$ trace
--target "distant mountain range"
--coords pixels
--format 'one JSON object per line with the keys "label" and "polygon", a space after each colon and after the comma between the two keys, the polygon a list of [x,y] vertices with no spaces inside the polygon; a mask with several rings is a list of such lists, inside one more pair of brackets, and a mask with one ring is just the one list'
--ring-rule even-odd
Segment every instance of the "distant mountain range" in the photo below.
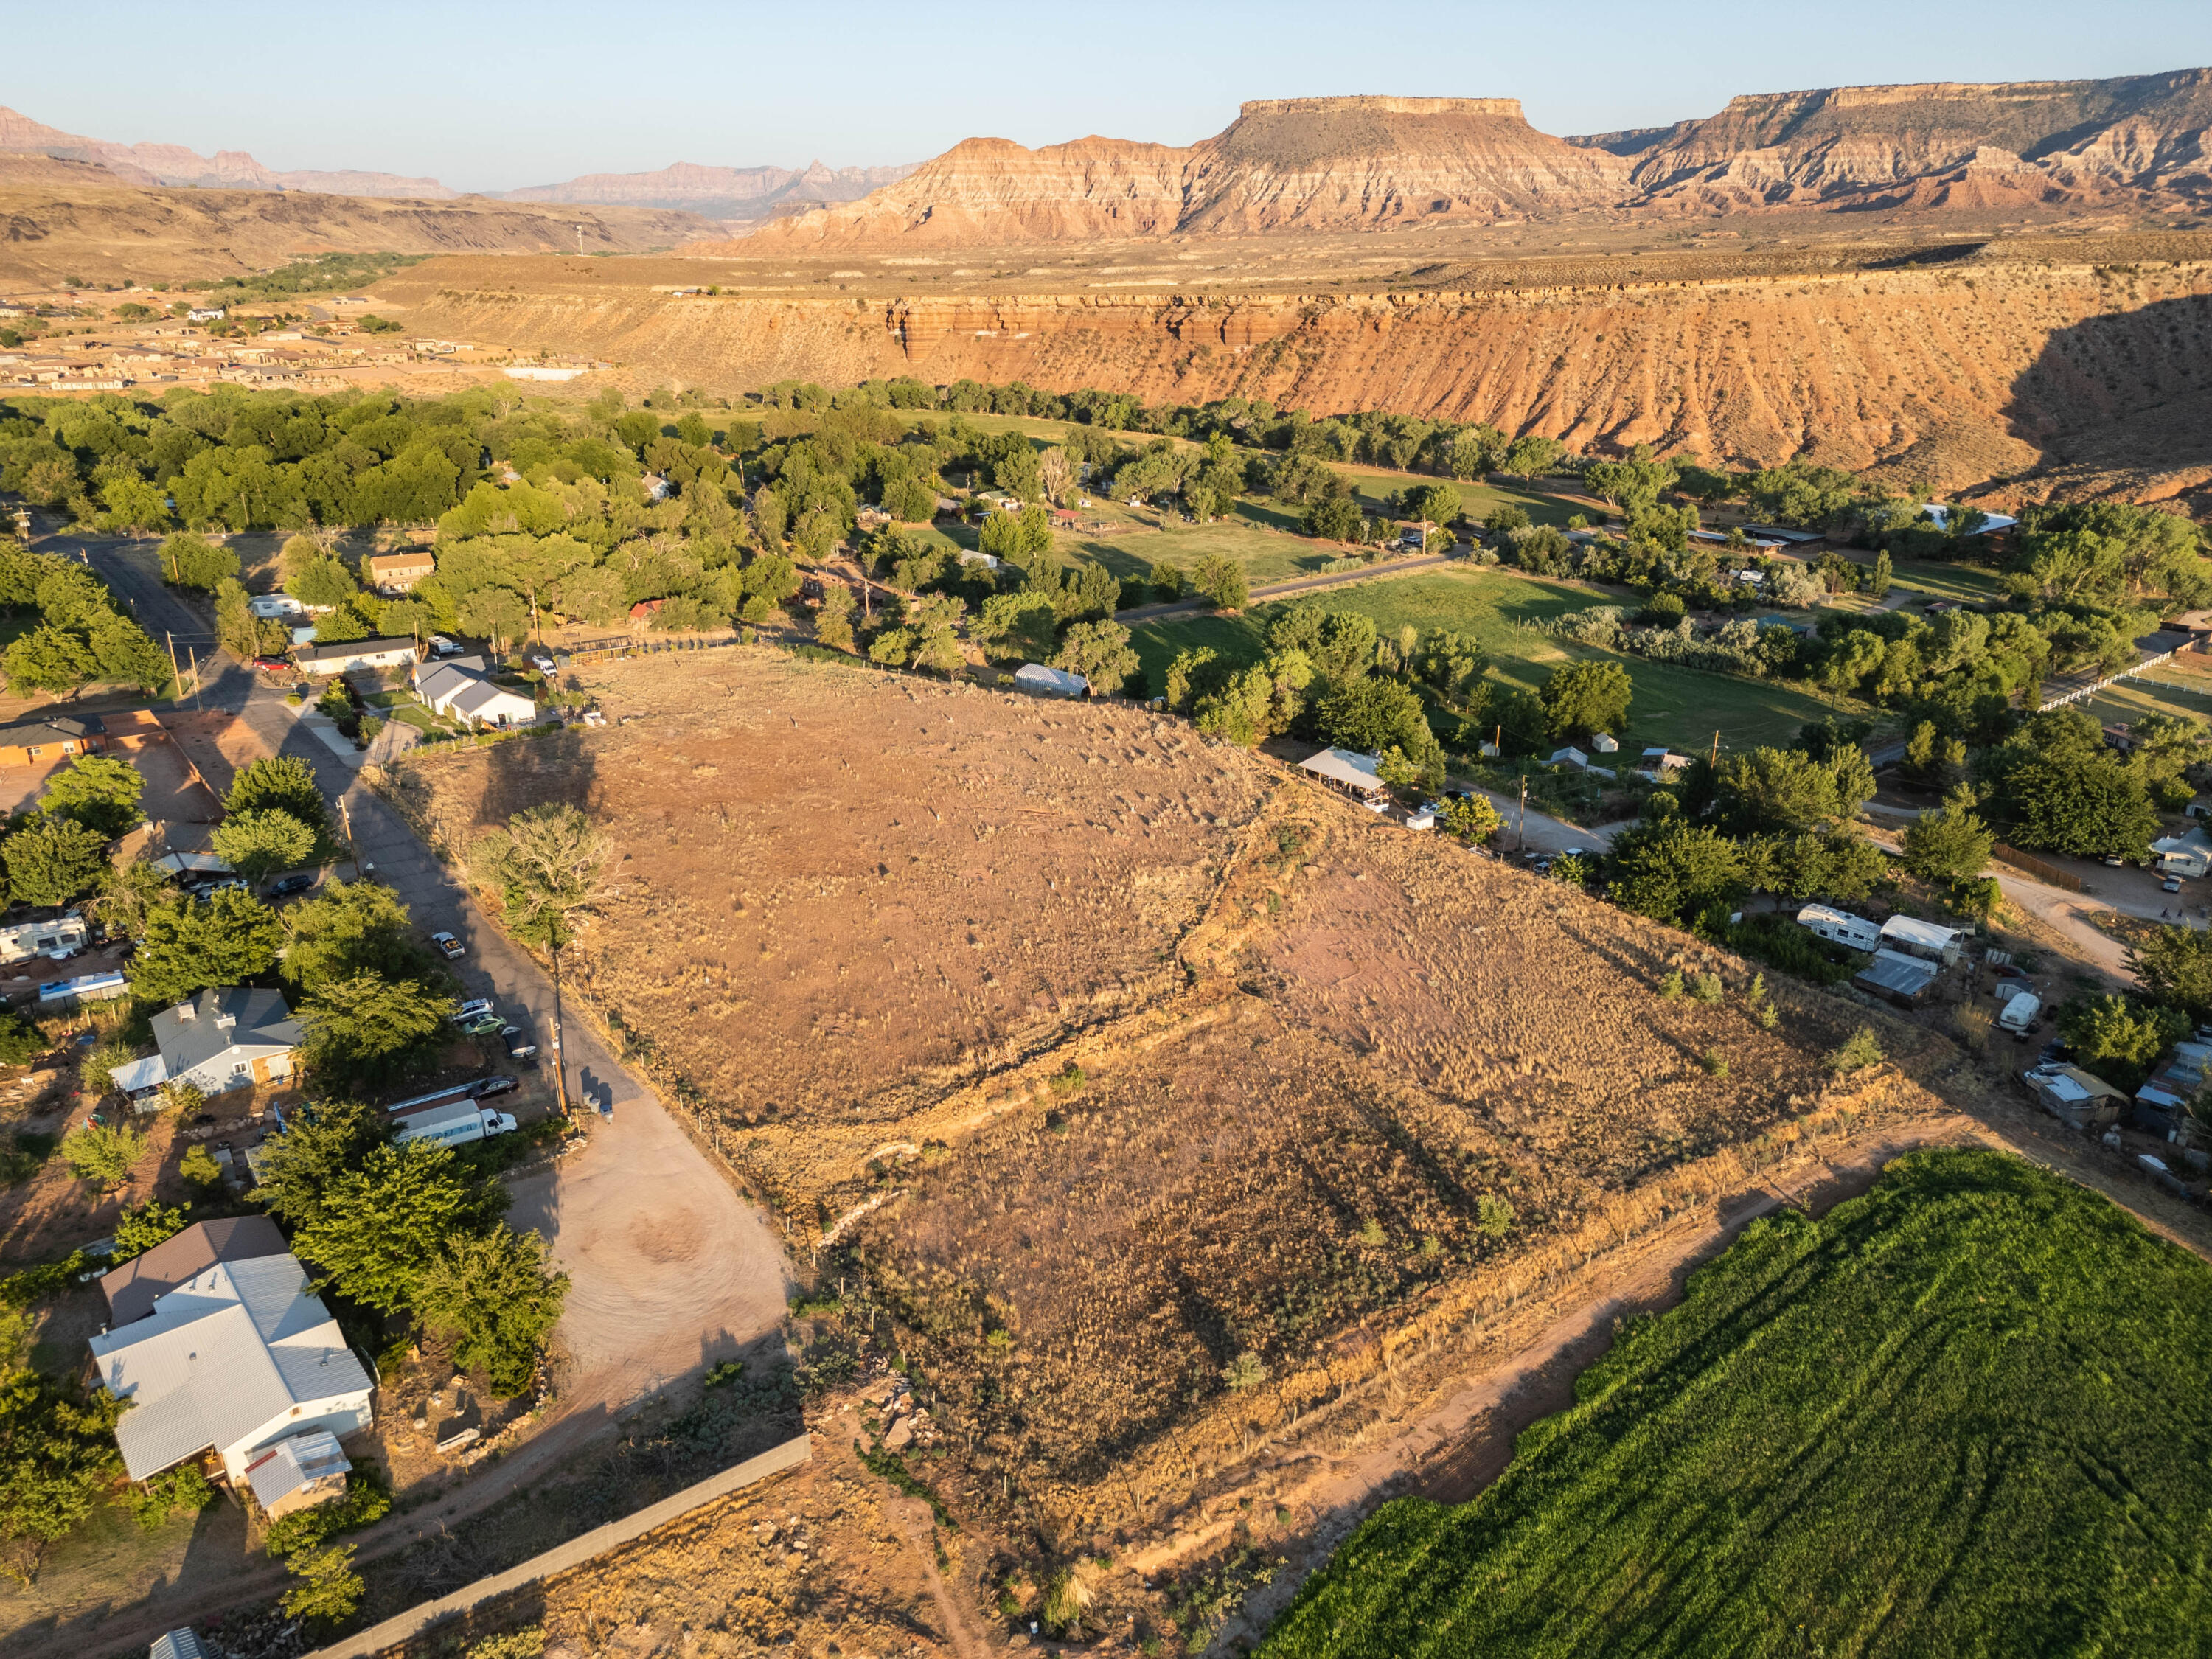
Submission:
{"label": "distant mountain range", "polygon": [[858,202],[769,221],[747,240],[787,245],[987,244],[1157,235],[1394,229],[1429,222],[1501,222],[1594,210],[1626,216],[1716,216],[1774,210],[1862,210],[2111,205],[2203,211],[2212,204],[2212,70],[2191,70],[2100,81],[1858,87],[1735,98],[1718,116],[1659,128],[1562,139],[1534,129],[1514,99],[1339,97],[1249,101],[1225,131],[1188,148],[1093,137],[1032,150],[998,138],[971,138]]}
{"label": "distant mountain range", "polygon": [[[561,183],[477,194],[495,199],[531,203],[622,206],[695,212],[708,218],[742,222],[854,199],[912,173],[912,167],[829,168],[817,161],[799,171],[771,167],[740,168],[681,163],[648,173],[593,174]],[[270,170],[245,151],[219,151],[210,159],[180,145],[140,143],[128,145],[64,132],[0,106],[0,151],[43,155],[103,167],[118,182],[139,185],[318,192],[382,198],[454,200],[464,194],[435,179],[358,170]]]}

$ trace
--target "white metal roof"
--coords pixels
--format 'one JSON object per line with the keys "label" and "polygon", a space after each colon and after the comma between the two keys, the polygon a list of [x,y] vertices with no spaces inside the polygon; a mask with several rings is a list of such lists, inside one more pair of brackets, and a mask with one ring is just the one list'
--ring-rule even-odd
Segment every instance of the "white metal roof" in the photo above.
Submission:
{"label": "white metal roof", "polygon": [[257,1500],[265,1510],[272,1508],[280,1499],[318,1480],[349,1473],[350,1462],[336,1437],[325,1428],[283,1439],[257,1455],[246,1467],[246,1475]]}
{"label": "white metal roof", "polygon": [[1018,684],[1049,691],[1065,696],[1082,696],[1088,690],[1088,682],[1083,676],[1043,665],[1027,664],[1016,672],[1014,678]]}
{"label": "white metal roof", "polygon": [[158,1054],[111,1068],[110,1076],[113,1087],[126,1094],[135,1093],[141,1090],[153,1088],[167,1079],[169,1074],[166,1061]]}
{"label": "white metal roof", "polygon": [[1385,787],[1379,778],[1379,763],[1376,758],[1338,748],[1328,748],[1300,763],[1301,769],[1364,793],[1371,793]]}
{"label": "white metal roof", "polygon": [[202,1450],[232,1451],[294,1407],[368,1394],[373,1384],[322,1302],[307,1292],[308,1277],[296,1257],[284,1255],[216,1264],[155,1301],[152,1314],[90,1340],[104,1387],[134,1403],[118,1422],[117,1437],[130,1478],[144,1480]]}
{"label": "white metal roof", "polygon": [[1909,996],[1919,994],[1937,976],[1936,965],[1922,959],[1886,950],[1877,950],[1868,967],[1855,976],[1856,980],[1881,989]]}
{"label": "white metal roof", "polygon": [[1948,928],[1906,916],[1893,916],[1881,926],[1883,938],[1903,940],[1938,950],[1949,948],[1959,937],[1959,930]]}

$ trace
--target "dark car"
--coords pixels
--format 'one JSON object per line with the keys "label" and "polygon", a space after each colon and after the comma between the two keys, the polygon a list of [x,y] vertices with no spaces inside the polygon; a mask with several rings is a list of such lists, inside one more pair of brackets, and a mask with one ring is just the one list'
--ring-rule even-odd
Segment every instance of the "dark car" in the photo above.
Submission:
{"label": "dark car", "polygon": [[513,1091],[520,1086],[518,1079],[506,1075],[495,1075],[480,1079],[470,1086],[469,1093],[471,1097],[481,1100]]}
{"label": "dark car", "polygon": [[504,1041],[510,1057],[517,1060],[537,1055],[538,1048],[532,1035],[521,1027],[508,1025],[502,1028],[500,1034]]}
{"label": "dark car", "polygon": [[269,890],[270,896],[281,897],[307,891],[315,886],[318,878],[314,872],[298,872],[283,878],[271,884]]}

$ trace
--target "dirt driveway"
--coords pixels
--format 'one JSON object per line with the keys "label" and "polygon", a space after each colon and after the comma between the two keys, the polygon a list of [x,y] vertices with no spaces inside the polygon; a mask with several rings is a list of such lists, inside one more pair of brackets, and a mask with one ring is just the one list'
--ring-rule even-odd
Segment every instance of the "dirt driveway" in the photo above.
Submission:
{"label": "dirt driveway", "polygon": [[762,1212],[740,1198],[690,1142],[665,1109],[619,1109],[612,1121],[593,1121],[589,1146],[546,1173],[516,1182],[510,1224],[542,1231],[572,1283],[558,1336],[563,1354],[559,1410],[615,1413],[701,1365],[735,1356],[783,1319],[792,1286],[779,1243]]}

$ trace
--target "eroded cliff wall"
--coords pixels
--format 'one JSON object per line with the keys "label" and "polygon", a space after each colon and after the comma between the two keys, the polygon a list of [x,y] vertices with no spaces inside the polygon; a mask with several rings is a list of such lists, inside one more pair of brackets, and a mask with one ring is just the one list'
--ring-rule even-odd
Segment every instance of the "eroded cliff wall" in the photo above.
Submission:
{"label": "eroded cliff wall", "polygon": [[2170,496],[2212,475],[2212,262],[2148,268],[2021,264],[1813,277],[1468,294],[1295,296],[1054,295],[892,299],[684,295],[554,282],[536,293],[522,277],[535,261],[438,261],[399,275],[379,289],[410,302],[409,321],[425,330],[610,356],[645,382],[673,378],[729,393],[790,376],[836,383],[898,374],[1128,391],[1151,400],[1261,397],[1318,413],[1371,408],[1487,422],[1602,452],[1643,441],[1746,464],[1799,458],[1859,470],[1887,462],[1937,487],[1963,487],[2001,475],[2072,469],[2082,486]]}

